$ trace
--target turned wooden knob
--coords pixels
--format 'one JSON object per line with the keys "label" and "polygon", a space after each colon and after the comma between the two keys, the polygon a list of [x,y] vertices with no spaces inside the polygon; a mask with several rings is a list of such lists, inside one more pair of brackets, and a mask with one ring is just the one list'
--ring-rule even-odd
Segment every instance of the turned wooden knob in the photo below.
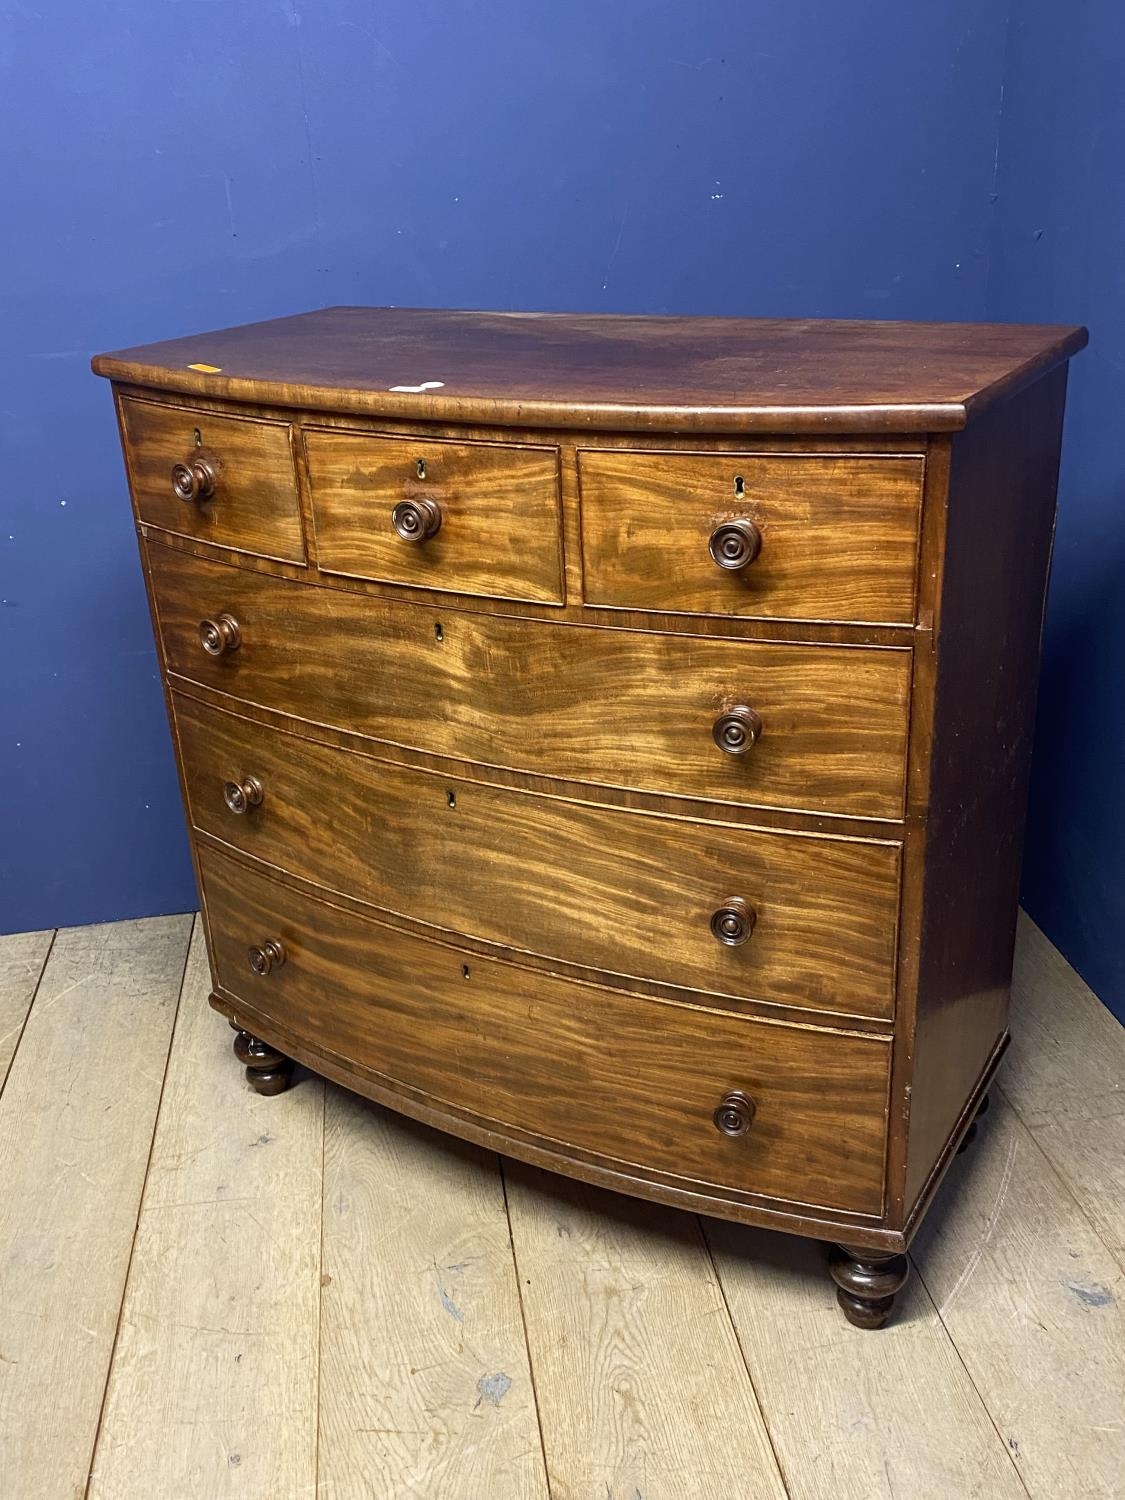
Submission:
{"label": "turned wooden knob", "polygon": [[231,781],[224,782],[223,793],[226,805],[233,814],[244,815],[248,810],[261,804],[264,796],[264,789],[260,780],[253,776],[247,776],[241,782]]}
{"label": "turned wooden knob", "polygon": [[173,464],[171,471],[171,481],[173,490],[177,497],[186,502],[199,502],[213,497],[218,479],[217,467],[210,455],[195,453],[183,462]]}
{"label": "turned wooden knob", "polygon": [[421,543],[436,535],[442,524],[442,513],[437,501],[427,498],[413,500],[404,500],[394,506],[391,516],[392,524],[397,535],[405,541]]}
{"label": "turned wooden knob", "polygon": [[751,706],[737,705],[726,710],[715,719],[712,731],[713,740],[719,749],[730,755],[737,756],[750,751],[761,735],[764,726],[760,716]]}
{"label": "turned wooden knob", "polygon": [[268,939],[260,946],[251,946],[248,950],[249,965],[253,973],[264,978],[274,969],[284,964],[286,957],[285,947],[279,939]]}
{"label": "turned wooden knob", "polygon": [[735,1138],[742,1136],[750,1129],[756,1110],[755,1101],[743,1091],[732,1090],[723,1096],[713,1114],[713,1122],[717,1130],[728,1137]]}
{"label": "turned wooden knob", "polygon": [[752,934],[756,921],[756,910],[741,896],[731,896],[711,916],[710,929],[714,937],[725,946],[735,947],[744,944]]}
{"label": "turned wooden knob", "polygon": [[241,642],[241,631],[237,620],[228,613],[222,613],[214,619],[205,619],[199,623],[199,637],[202,647],[207,654],[218,657],[238,649]]}
{"label": "turned wooden knob", "polygon": [[752,564],[760,553],[762,538],[758,527],[749,518],[739,518],[722,523],[711,532],[708,545],[711,558],[717,566],[728,571],[738,571]]}

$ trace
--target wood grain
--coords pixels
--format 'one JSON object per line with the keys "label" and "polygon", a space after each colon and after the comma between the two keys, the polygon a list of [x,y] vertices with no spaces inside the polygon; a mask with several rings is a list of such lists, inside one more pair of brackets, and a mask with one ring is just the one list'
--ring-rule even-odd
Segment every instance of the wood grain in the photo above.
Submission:
{"label": "wood grain", "polygon": [[929,1500],[1026,1500],[1026,1493],[953,1344],[923,1286],[915,1277],[900,1295],[893,1324],[873,1338],[845,1323],[826,1287],[824,1246],[710,1220],[703,1222],[727,1302],[784,1475],[790,1500],[883,1500],[924,1495]]}
{"label": "wood grain", "polygon": [[[410,748],[567,779],[749,805],[784,806],[892,819],[903,809],[910,651],[741,642],[564,626],[396,604],[262,576],[152,545],[147,548],[168,671],[240,699]],[[713,720],[728,706],[745,702],[760,714],[764,727],[760,741],[745,756],[726,755],[712,741]],[[229,610],[242,624],[242,646],[228,657],[207,657],[198,642],[199,621]]]}
{"label": "wood grain", "polygon": [[[339,307],[97,356],[94,371],[118,381],[233,400],[274,401],[280,405],[440,422],[480,422],[561,428],[725,432],[906,433],[960,429],[971,414],[1023,386],[1086,345],[1085,328],[852,321],[652,317]],[[403,394],[393,387],[441,381],[441,387]],[[190,369],[198,363],[220,367],[214,374]]]}
{"label": "wood grain", "polygon": [[[923,462],[920,457],[786,456],[749,453],[716,455],[680,450],[664,452],[580,450],[579,457],[585,601],[611,607],[751,617],[905,624],[913,621]],[[707,550],[712,530],[737,517],[750,520],[761,536],[761,554],[738,572],[719,568]]]}
{"label": "wood grain", "polygon": [[54,937],[53,929],[12,935],[0,936],[0,1092],[4,1085]]}
{"label": "wood grain", "polygon": [[[286,735],[176,694],[175,715],[193,826],[283,870],[434,927],[579,965],[725,995],[876,1018],[892,1015],[899,849],[894,843],[808,837],[611,810],[429,774]],[[758,914],[751,938],[740,947],[725,947],[711,934],[711,916],[731,894],[742,894]],[[234,815],[223,798],[224,783],[255,777],[265,793],[260,805]]]}
{"label": "wood grain", "polygon": [[915,1242],[913,1258],[972,1379],[1006,1443],[1032,1500],[1117,1500],[1125,1467],[1125,1425],[1122,1421],[1122,1395],[1125,1390],[1125,1276],[1005,1100],[998,1094],[974,1145],[948,1175],[940,1211],[929,1215]]}
{"label": "wood grain", "polygon": [[[880,1212],[889,1048],[879,1039],[784,1026],[648,1001],[535,973],[401,933],[287,889],[202,847],[199,858],[211,926],[217,983],[231,998],[377,1078],[526,1136],[675,1178],[685,1186],[711,1182],[738,1193],[775,1196],[861,1213]],[[716,1129],[711,1116],[727,1090],[744,1089],[758,1104],[752,1127],[745,1136],[729,1140]],[[283,965],[261,980],[247,966],[247,946],[279,938],[288,954]]]}
{"label": "wood grain", "polygon": [[[467,443],[378,436],[368,432],[306,427],[302,428],[320,571],[432,589],[551,603],[563,602],[561,534],[557,448],[509,444]],[[424,499],[436,502],[442,515],[439,533],[422,543],[401,540],[390,521],[396,503]]]}
{"label": "wood grain", "polygon": [[505,1167],[512,1228],[553,1500],[601,1500],[607,1496],[664,1500],[713,1500],[719,1496],[785,1500],[786,1492],[713,1268],[692,1218],[548,1177],[523,1167]]}
{"label": "wood grain", "polygon": [[546,1480],[503,1190],[496,1157],[392,1115],[334,1087],[326,1097],[318,1483],[319,1500],[352,1500],[362,1496],[487,1496],[491,1500],[548,1500]]}
{"label": "wood grain", "polygon": [[0,1102],[0,1465],[5,1493],[23,1500],[57,1500],[84,1492],[111,1354],[189,937],[191,918],[172,917],[60,931],[55,941]]}
{"label": "wood grain", "polygon": [[[181,736],[198,854],[225,873],[207,912],[226,956],[216,1006],[330,1077],[434,1124],[599,1183],[887,1253],[903,1251],[932,1200],[1004,1049],[1021,837],[1066,371],[1083,328],[651,319],[335,309],[97,359],[122,401],[155,410],[158,389],[184,396],[201,419],[286,431],[299,453],[292,480],[311,555],[289,560],[139,523],[167,686],[209,706],[182,710]],[[784,1118],[768,1155],[735,1155],[704,1126],[752,1052],[757,1087],[786,1108],[754,1122],[752,1149]],[[240,952],[277,918],[309,966],[248,990]],[[215,801],[220,781],[269,775],[264,807],[234,823]],[[426,545],[403,549],[376,517],[394,502],[424,505]],[[716,522],[761,551],[736,577],[712,564]],[[703,920],[726,909],[758,930],[733,952],[714,946]],[[736,1133],[743,1104],[717,1115]],[[420,1025],[429,1003],[440,1045]],[[752,744],[723,741],[732,722]]]}
{"label": "wood grain", "polygon": [[323,1083],[308,1079],[283,1100],[262,1100],[242,1082],[230,1054],[230,1029],[205,1004],[210,985],[202,926],[197,924],[185,977],[169,1072],[149,1170],[89,1492],[90,1500],[130,1500],[139,1494],[212,1500],[235,1495],[312,1497],[315,1493],[317,1347]]}
{"label": "wood grain", "polygon": [[1012,1000],[1013,1041],[1002,1075],[1004,1093],[1042,1151],[1066,1183],[1123,1269],[1125,1258],[1125,1030],[1029,918],[1023,916],[1017,941]]}
{"label": "wood grain", "polygon": [[[210,411],[123,397],[118,406],[127,467],[138,519],[161,530],[275,559],[304,563],[305,551],[298,502],[289,424],[247,414],[218,415]],[[196,432],[204,453],[211,455],[219,472],[214,495],[206,501],[184,501],[174,493],[170,478],[172,466],[197,454]]]}

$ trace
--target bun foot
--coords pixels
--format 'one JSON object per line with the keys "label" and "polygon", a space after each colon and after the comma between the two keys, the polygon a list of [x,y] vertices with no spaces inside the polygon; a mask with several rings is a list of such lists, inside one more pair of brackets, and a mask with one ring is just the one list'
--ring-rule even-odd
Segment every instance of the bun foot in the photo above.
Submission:
{"label": "bun foot", "polygon": [[294,1062],[260,1039],[241,1029],[236,1029],[234,1051],[239,1061],[244,1064],[247,1080],[256,1092],[266,1097],[283,1093],[291,1085]]}
{"label": "bun foot", "polygon": [[885,1325],[892,1311],[896,1295],[906,1283],[910,1266],[905,1255],[833,1245],[830,1256],[830,1271],[837,1288],[837,1300],[847,1320],[855,1326],[865,1329],[877,1329]]}
{"label": "bun foot", "polygon": [[957,1154],[963,1153],[974,1141],[978,1133],[978,1125],[981,1118],[987,1111],[989,1107],[989,1096],[987,1092],[983,1097],[972,1122],[969,1126],[957,1148]]}

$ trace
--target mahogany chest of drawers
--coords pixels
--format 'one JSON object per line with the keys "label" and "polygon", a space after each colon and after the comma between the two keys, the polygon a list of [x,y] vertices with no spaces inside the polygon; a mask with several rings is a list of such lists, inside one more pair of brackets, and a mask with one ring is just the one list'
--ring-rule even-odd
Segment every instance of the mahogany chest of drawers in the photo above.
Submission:
{"label": "mahogany chest of drawers", "polygon": [[504,1152],[634,1195],[834,1241],[832,1268],[845,1314],[864,1327],[881,1325],[906,1274],[905,1248],[973,1121],[1003,1050],[1043,604],[1050,555],[1067,358],[1085,344],[1084,329],[493,314],[337,308],[98,357],[115,397],[205,916],[217,1009],[237,1028],[235,1048],[259,1091],[284,1089],[295,1058],[382,1103]]}

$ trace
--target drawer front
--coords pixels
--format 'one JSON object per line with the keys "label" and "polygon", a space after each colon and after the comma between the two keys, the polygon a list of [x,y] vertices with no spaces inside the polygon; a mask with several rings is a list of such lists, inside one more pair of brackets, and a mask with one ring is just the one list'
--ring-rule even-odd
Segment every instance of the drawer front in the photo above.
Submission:
{"label": "drawer front", "polygon": [[[474,1118],[586,1154],[692,1182],[856,1212],[878,1213],[881,1209],[889,1048],[879,1040],[764,1023],[652,1001],[525,970],[411,936],[318,902],[201,849],[200,860],[218,984],[229,996],[316,1049]],[[720,1133],[712,1118],[725,1093],[743,1091],[756,1105],[750,1129],[734,1139]],[[248,946],[281,942],[285,961],[262,978],[249,969]]]}
{"label": "drawer front", "polygon": [[563,602],[561,527],[556,448],[379,437],[365,433],[305,428],[303,433],[310,485],[319,565],[323,571],[418,587],[548,603]]}
{"label": "drawer front", "polygon": [[286,423],[121,398],[120,408],[127,462],[138,514],[149,525],[198,540],[285,561],[306,562],[289,429]]}
{"label": "drawer front", "polygon": [[[295,737],[176,695],[175,712],[193,826],[283,870],[433,926],[570,963],[721,994],[884,1018],[892,1012],[899,849],[893,844],[799,836],[601,808],[429,774]],[[733,896],[751,911],[731,944],[718,940],[711,927]]]}
{"label": "drawer front", "polygon": [[579,455],[585,600],[592,604],[643,610],[843,622],[912,623],[923,469],[922,458],[893,456],[721,455],[586,450]]}
{"label": "drawer front", "polygon": [[[895,819],[902,813],[910,669],[910,650],[752,643],[611,630],[427,609],[269,577],[151,545],[148,551],[168,670],[250,702],[415,749],[575,781],[738,803]],[[223,614],[237,622],[240,646],[211,657],[200,646],[199,623]],[[743,754],[728,754],[715,745],[716,727],[750,737],[734,708],[751,710],[761,727],[760,738]]]}

